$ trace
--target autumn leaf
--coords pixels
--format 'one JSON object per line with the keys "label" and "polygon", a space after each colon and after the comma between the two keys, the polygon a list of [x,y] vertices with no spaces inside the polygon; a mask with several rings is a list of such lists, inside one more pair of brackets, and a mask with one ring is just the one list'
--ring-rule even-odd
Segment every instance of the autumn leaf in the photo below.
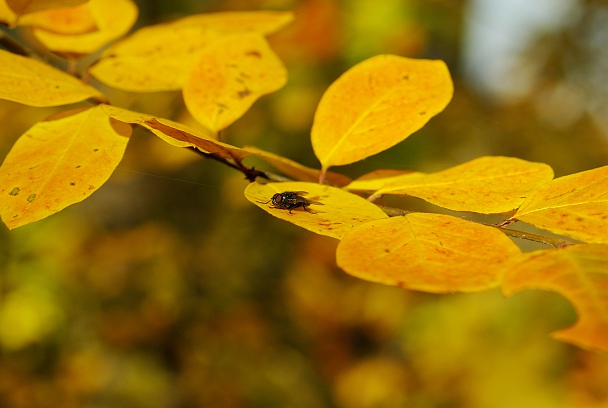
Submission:
{"label": "autumn leaf", "polygon": [[64,105],[82,101],[91,97],[104,98],[102,94],[94,88],[83,83],[74,77],[33,59],[13,54],[0,49],[0,94],[0,98],[32,106],[41,107]]}
{"label": "autumn leaf", "polygon": [[608,243],[608,165],[600,168],[558,178],[540,188],[524,202],[512,218],[523,221],[542,229],[590,243]]}
{"label": "autumn leaf", "polygon": [[20,15],[53,9],[76,6],[86,3],[89,0],[5,0],[6,3],[14,13]]}
{"label": "autumn leaf", "polygon": [[101,59],[89,69],[89,73],[104,83],[115,88],[135,92],[145,92],[175,90],[181,89],[192,66],[198,60],[200,50],[207,46],[217,38],[218,34],[204,27],[194,26],[183,26],[175,27],[171,24],[162,24],[157,26],[144,27],[125,39],[109,47],[102,55]]}
{"label": "autumn leaf", "polygon": [[47,10],[37,12],[23,16],[19,20],[19,26],[31,26],[48,31],[64,35],[81,34],[98,30],[94,17],[88,4],[83,4],[73,7]]}
{"label": "autumn leaf", "polygon": [[553,172],[550,166],[542,163],[534,163],[515,158],[484,156],[443,171],[431,174],[414,173],[370,180],[355,181],[345,188],[352,190],[374,191],[373,196],[381,196],[386,194],[415,196],[438,206],[452,210],[482,213],[486,214],[507,212],[518,208],[530,194],[553,178]]}
{"label": "autumn leaf", "polygon": [[[315,233],[340,239],[348,231],[357,226],[373,220],[388,218],[386,214],[375,205],[360,197],[337,188],[329,186],[306,182],[289,182],[261,184],[256,182],[248,185],[245,191],[246,198],[251,202],[276,217],[292,223]],[[303,191],[307,193],[304,198],[322,204],[313,204],[308,207],[312,212],[305,211],[300,207],[290,211],[279,208],[273,208],[270,201],[274,194],[286,192],[287,191]]]}
{"label": "autumn leaf", "polygon": [[242,33],[257,33],[265,36],[273,33],[279,30],[291,22],[294,18],[293,13],[289,12],[265,11],[248,11],[244,12],[224,12],[200,14],[186,17],[175,22],[174,25],[190,25],[203,26],[209,29],[223,34]]}
{"label": "autumn leaf", "polygon": [[98,106],[60,119],[39,122],[18,139],[0,168],[0,204],[2,220],[10,229],[42,219],[86,198],[99,188],[109,177],[121,159],[131,132],[131,127],[112,119]]}
{"label": "autumn leaf", "polygon": [[[37,39],[48,48],[56,52],[73,55],[85,55],[94,52],[109,42],[124,35],[133,25],[137,18],[138,10],[135,4],[130,0],[114,0],[110,1],[102,0],[89,0],[86,5],[94,19],[97,29],[92,31],[79,34],[65,34],[59,33],[54,30],[49,31],[42,29],[35,28],[33,32]],[[66,14],[74,11],[66,10]]]}
{"label": "autumn leaf", "polygon": [[10,27],[14,26],[17,20],[17,16],[15,12],[6,4],[5,0],[0,0],[0,21]]}
{"label": "autumn leaf", "polygon": [[[283,173],[288,176],[299,181],[314,182],[318,179],[320,169],[314,169],[301,164],[285,157],[269,152],[263,150],[253,146],[245,146],[243,149],[264,160]],[[328,172],[326,179],[329,184],[340,187],[347,184],[351,181],[348,177],[338,173]]]}
{"label": "autumn leaf", "polygon": [[324,169],[336,165],[343,165],[355,162],[382,151],[400,142],[419,129],[432,117],[443,110],[451,99],[454,90],[447,66],[441,61],[409,59],[392,55],[380,55],[359,63],[341,76],[327,89],[318,106],[314,119],[311,135],[313,148]]}
{"label": "autumn leaf", "polygon": [[540,250],[523,255],[520,263],[510,269],[505,276],[503,286],[504,293],[509,296],[523,289],[532,288],[555,291],[565,297],[574,307],[578,315],[578,321],[571,327],[557,331],[553,335],[556,339],[574,344],[584,348],[608,352],[608,245],[596,244],[588,245],[575,245],[555,250]]}
{"label": "autumn leaf", "polygon": [[200,52],[206,47],[228,35],[253,32],[261,34],[270,33],[288,22],[292,17],[291,13],[251,12],[241,13],[216,13],[191,16],[169,23],[141,28],[130,36],[109,47],[102,55],[101,60],[88,71],[105,84],[120,89],[137,92],[144,92],[182,89],[194,64],[200,60]]}
{"label": "autumn leaf", "polygon": [[517,246],[507,237],[497,229],[446,215],[434,214],[412,213],[405,216],[373,221],[353,229],[344,236],[338,247],[336,257],[338,266],[353,276],[370,281],[416,290],[434,293],[472,292],[488,289],[499,285],[505,268],[521,253]]}
{"label": "autumn leaf", "polygon": [[[347,190],[374,193],[371,197],[372,200],[380,196],[379,190],[386,188],[389,195],[393,192],[390,189],[393,184],[416,185],[417,180],[421,180],[421,184],[430,174],[419,172],[413,172],[408,172],[395,174],[389,173],[384,176],[375,177],[374,174],[367,174],[353,181],[345,187]],[[402,193],[403,195],[407,195],[407,193]]]}
{"label": "autumn leaf", "polygon": [[225,128],[243,115],[260,96],[273,92],[282,87],[287,79],[287,72],[281,61],[270,48],[264,38],[257,34],[243,34],[230,36],[215,42],[200,53],[198,62],[194,65],[184,85],[183,94],[186,106],[193,117],[207,128],[215,132]]}
{"label": "autumn leaf", "polygon": [[[415,172],[410,170],[390,169],[377,169],[360,176],[355,179],[356,182],[370,181],[378,179],[383,179],[415,173]],[[372,183],[371,188],[365,183],[361,185],[365,188],[354,188],[351,190],[366,191],[375,191],[383,185],[377,186]],[[423,173],[417,173],[422,175]],[[354,186],[358,186],[358,182],[357,184]]]}
{"label": "autumn leaf", "polygon": [[194,147],[204,153],[214,154],[224,158],[235,159],[239,160],[252,154],[245,150],[216,140],[211,132],[207,130],[196,130],[176,122],[169,120],[109,105],[101,105],[103,110],[111,117],[122,122],[142,126],[166,142],[177,147]]}

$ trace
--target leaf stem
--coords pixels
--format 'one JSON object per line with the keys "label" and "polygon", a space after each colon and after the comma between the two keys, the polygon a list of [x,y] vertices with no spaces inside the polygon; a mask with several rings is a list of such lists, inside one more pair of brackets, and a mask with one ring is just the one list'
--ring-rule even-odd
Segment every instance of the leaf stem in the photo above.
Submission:
{"label": "leaf stem", "polygon": [[323,167],[322,167],[320,171],[318,180],[318,184],[322,184],[321,185],[325,183],[325,179],[327,171],[327,168]]}

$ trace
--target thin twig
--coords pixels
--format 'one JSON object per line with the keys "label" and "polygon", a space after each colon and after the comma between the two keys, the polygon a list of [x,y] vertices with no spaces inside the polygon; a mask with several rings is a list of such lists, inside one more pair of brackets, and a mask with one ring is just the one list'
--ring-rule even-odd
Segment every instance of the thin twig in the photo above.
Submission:
{"label": "thin twig", "polygon": [[19,43],[3,29],[0,32],[0,47],[11,53],[27,57],[31,55],[31,51]]}
{"label": "thin twig", "polygon": [[293,181],[293,180],[277,174],[267,171],[258,170],[253,167],[249,167],[245,165],[239,160],[233,157],[230,159],[216,154],[204,152],[194,147],[188,147],[186,148],[205,158],[214,160],[220,163],[236,170],[244,174],[245,178],[251,182],[255,181],[259,177],[270,181],[279,182]]}

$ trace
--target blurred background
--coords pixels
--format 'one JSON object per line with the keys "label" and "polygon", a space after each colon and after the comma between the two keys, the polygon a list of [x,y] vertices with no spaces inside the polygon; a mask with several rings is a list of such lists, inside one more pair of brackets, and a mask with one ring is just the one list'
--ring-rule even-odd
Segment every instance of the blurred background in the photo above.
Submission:
{"label": "blurred background", "polygon": [[[336,240],[315,235],[272,217],[244,200],[245,181],[240,173],[136,131],[124,159],[107,184],[87,200],[39,222],[10,231],[0,226],[0,407],[85,407],[140,408],[182,407],[423,408],[546,407],[591,408],[608,407],[608,357],[551,340],[550,332],[574,323],[575,313],[565,300],[554,293],[527,291],[506,300],[498,290],[466,295],[430,295],[364,282],[347,275],[335,267]],[[559,176],[608,165],[608,1],[600,0],[223,0],[140,1],[139,27],[202,12],[264,9],[296,11],[296,21],[269,40],[288,68],[290,79],[284,89],[265,97],[221,136],[230,144],[257,146],[314,167],[318,166],[308,139],[313,115],[323,91],[345,70],[366,58],[382,53],[446,60],[455,82],[455,96],[448,108],[400,145],[357,164],[333,169],[355,177],[378,168],[437,171],[483,155],[504,155],[548,163]],[[129,94],[105,90],[116,105],[190,123],[178,93]],[[0,100],[2,159],[20,134],[55,110],[31,108]],[[413,208],[426,208],[423,203],[411,201]]]}

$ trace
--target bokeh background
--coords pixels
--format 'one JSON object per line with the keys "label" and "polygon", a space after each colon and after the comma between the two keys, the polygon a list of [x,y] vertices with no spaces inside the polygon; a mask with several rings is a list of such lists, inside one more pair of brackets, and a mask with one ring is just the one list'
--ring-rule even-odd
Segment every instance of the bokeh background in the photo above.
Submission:
{"label": "bokeh background", "polygon": [[[576,315],[564,299],[554,293],[526,291],[507,299],[497,290],[465,295],[430,295],[364,282],[347,275],[335,267],[336,240],[314,235],[272,217],[247,202],[242,195],[247,182],[235,171],[168,145],[143,132],[136,132],[124,159],[108,183],[87,200],[39,222],[10,231],[0,226],[0,407],[101,407],[124,408],[198,407],[407,408],[608,407],[608,357],[551,340],[550,332],[573,323]],[[484,155],[507,155],[550,164],[559,176],[608,165],[608,2],[603,0],[215,0],[140,1],[139,27],[202,12],[267,9],[296,11],[296,22],[269,39],[291,73],[287,87],[258,101],[244,117],[223,133],[224,140],[235,145],[255,145],[311,166],[318,166],[308,140],[316,103],[330,83],[353,64],[379,53],[446,60],[455,81],[455,97],[446,110],[402,144],[362,162],[339,169],[353,178],[377,168],[435,171]],[[190,123],[179,93],[129,94],[107,90],[114,104]],[[0,100],[2,159],[20,134],[55,110],[30,108]],[[410,199],[409,208],[426,208],[424,204]]]}

